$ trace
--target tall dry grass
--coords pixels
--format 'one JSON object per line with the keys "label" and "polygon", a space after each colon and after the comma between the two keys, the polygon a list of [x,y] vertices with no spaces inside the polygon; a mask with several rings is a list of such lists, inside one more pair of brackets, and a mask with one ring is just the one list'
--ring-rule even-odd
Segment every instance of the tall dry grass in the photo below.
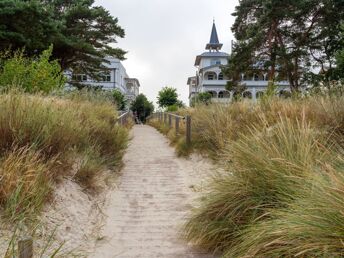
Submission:
{"label": "tall dry grass", "polygon": [[224,257],[342,257],[344,253],[343,239],[344,235],[344,176],[343,169],[344,97],[315,97],[301,100],[288,100],[272,99],[259,103],[239,102],[226,106],[217,105],[198,107],[189,111],[193,118],[192,130],[195,149],[207,153],[224,167],[225,173],[215,174],[206,191],[193,210],[185,227],[185,237],[190,241],[208,250],[222,252]]}
{"label": "tall dry grass", "polygon": [[26,94],[18,92],[12,92],[0,95],[0,149],[1,153],[0,160],[0,204],[8,218],[15,220],[35,216],[51,192],[51,185],[56,182],[63,176],[71,172],[74,163],[78,161],[82,163],[75,172],[74,178],[87,189],[93,188],[92,180],[102,168],[107,167],[118,168],[121,164],[121,157],[127,145],[128,137],[127,130],[115,124],[117,114],[113,105],[107,102],[94,102],[87,100],[79,100]]}

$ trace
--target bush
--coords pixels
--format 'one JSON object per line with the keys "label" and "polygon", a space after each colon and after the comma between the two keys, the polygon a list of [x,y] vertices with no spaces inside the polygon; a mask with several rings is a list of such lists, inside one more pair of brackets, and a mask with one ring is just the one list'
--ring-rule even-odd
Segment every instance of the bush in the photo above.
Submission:
{"label": "bush", "polygon": [[211,103],[212,95],[211,93],[207,92],[202,92],[192,98],[191,105],[191,106],[195,107],[194,106],[198,104],[202,104],[209,105]]}
{"label": "bush", "polygon": [[118,110],[124,110],[126,107],[126,103],[125,96],[118,90],[114,90],[112,93],[114,101],[116,105]]}
{"label": "bush", "polygon": [[37,58],[28,58],[24,56],[23,51],[18,51],[11,55],[8,53],[3,53],[2,56],[0,74],[0,87],[7,89],[18,86],[22,88],[27,92],[31,93],[35,93],[39,92],[44,93],[49,93],[63,87],[66,81],[59,64],[57,60],[49,61],[52,54],[53,46],[46,50]]}

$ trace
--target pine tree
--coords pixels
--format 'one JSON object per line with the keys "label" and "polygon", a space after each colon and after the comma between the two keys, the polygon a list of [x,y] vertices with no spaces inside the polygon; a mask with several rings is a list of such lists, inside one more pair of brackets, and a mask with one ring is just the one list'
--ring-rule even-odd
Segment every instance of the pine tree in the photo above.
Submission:
{"label": "pine tree", "polygon": [[[233,55],[225,71],[227,75],[236,75],[238,67],[246,69],[241,72],[249,70],[254,71],[255,69],[268,71],[270,81],[283,78],[288,78],[292,91],[298,91],[307,78],[306,74],[313,73],[314,66],[324,66],[324,64],[331,66],[335,58],[335,54],[342,46],[340,34],[340,25],[343,18],[343,1],[339,0],[242,0],[233,15],[237,18],[232,29],[238,41],[235,46]],[[237,76],[234,76],[234,85]],[[278,77],[275,75],[278,70]]]}
{"label": "pine tree", "polygon": [[118,19],[111,16],[109,12],[100,6],[94,6],[94,0],[33,0],[29,1],[21,0],[5,0],[0,2],[0,52],[9,48],[15,50],[19,48],[25,48],[25,53],[30,56],[37,55],[52,44],[54,47],[52,58],[59,60],[62,68],[67,69],[69,68],[87,74],[96,74],[102,67],[101,65],[104,61],[104,57],[109,56],[113,56],[123,59],[126,52],[121,49],[113,47],[109,44],[117,43],[116,38],[125,36],[125,32],[118,24]]}

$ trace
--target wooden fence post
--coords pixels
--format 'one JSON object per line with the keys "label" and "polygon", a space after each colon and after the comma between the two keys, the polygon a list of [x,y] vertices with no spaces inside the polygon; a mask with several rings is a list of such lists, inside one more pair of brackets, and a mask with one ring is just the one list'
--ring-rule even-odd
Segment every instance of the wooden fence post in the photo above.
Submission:
{"label": "wooden fence post", "polygon": [[189,147],[191,143],[191,116],[187,115],[186,118],[186,143]]}
{"label": "wooden fence post", "polygon": [[175,117],[175,128],[176,136],[178,136],[179,132],[179,117]]}
{"label": "wooden fence post", "polygon": [[18,241],[18,248],[19,258],[33,258],[33,242],[32,238],[25,238]]}
{"label": "wooden fence post", "polygon": [[164,112],[164,124],[166,124],[167,116],[166,112],[165,114]]}
{"label": "wooden fence post", "polygon": [[172,118],[171,114],[168,114],[169,126],[170,129],[172,126]]}

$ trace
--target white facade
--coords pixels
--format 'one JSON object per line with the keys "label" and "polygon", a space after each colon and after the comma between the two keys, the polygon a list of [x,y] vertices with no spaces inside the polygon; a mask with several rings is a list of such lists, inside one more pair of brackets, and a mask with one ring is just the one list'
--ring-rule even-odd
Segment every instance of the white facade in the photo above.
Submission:
{"label": "white facade", "polygon": [[[190,104],[193,97],[202,92],[208,92],[212,94],[212,101],[215,102],[227,103],[232,100],[234,93],[226,90],[227,82],[231,80],[222,73],[222,67],[228,64],[229,54],[220,51],[223,45],[219,42],[215,24],[214,22],[212,30],[210,41],[206,46],[207,51],[196,57],[195,66],[197,69],[196,76],[189,77],[187,83],[189,87],[189,96]],[[262,73],[249,76],[242,74],[240,84],[245,86],[246,90],[242,93],[242,97],[256,100],[266,91],[268,84],[268,78],[267,74]],[[278,92],[290,91],[290,89],[288,81],[277,81],[278,88]]]}
{"label": "white facade", "polygon": [[79,83],[84,85],[101,89],[106,90],[112,90],[116,89],[122,92],[126,97],[129,101],[135,99],[139,94],[139,89],[140,85],[138,80],[134,78],[129,78],[125,68],[119,59],[112,57],[107,57],[106,59],[109,63],[106,62],[102,64],[108,69],[101,73],[98,80],[94,79],[88,75],[82,74],[74,74],[70,72],[66,72],[69,83],[67,83],[67,87],[72,87],[73,83]]}
{"label": "white facade", "polygon": [[140,84],[138,80],[134,78],[126,78],[125,80],[127,92],[126,93],[127,100],[130,102],[135,100],[135,99],[139,94],[139,90]]}

